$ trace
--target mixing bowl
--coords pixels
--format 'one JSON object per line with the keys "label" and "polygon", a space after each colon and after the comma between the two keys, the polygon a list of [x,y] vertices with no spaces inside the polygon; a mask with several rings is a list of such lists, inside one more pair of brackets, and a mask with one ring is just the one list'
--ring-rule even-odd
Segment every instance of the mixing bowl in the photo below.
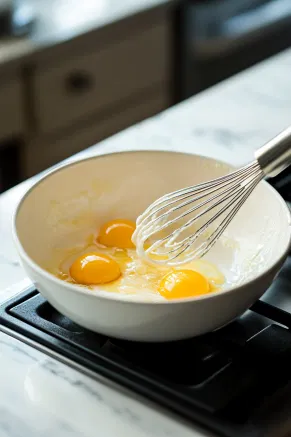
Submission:
{"label": "mixing bowl", "polygon": [[64,165],[46,174],[22,198],[15,213],[13,227],[15,243],[25,270],[41,294],[61,313],[80,325],[98,333],[121,339],[156,342],[183,339],[212,331],[230,322],[242,314],[267,290],[282,266],[290,248],[291,223],[289,209],[278,193],[265,180],[260,183],[234,219],[221,239],[208,254],[206,258],[212,262],[225,274],[226,282],[221,290],[191,298],[154,302],[138,299],[132,298],[116,293],[92,290],[63,281],[49,272],[50,262],[59,263],[63,247],[71,247],[76,239],[84,238],[105,221],[115,218],[135,219],[156,198],[171,191],[224,175],[233,169],[226,164],[206,157],[182,153],[157,151],[136,151],[115,153],[93,157]]}

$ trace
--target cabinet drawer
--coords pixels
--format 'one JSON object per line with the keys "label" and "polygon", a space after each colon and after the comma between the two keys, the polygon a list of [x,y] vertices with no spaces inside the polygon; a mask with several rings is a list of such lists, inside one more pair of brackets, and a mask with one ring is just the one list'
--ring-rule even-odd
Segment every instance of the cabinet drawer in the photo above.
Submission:
{"label": "cabinet drawer", "polygon": [[115,114],[113,114],[108,118],[100,120],[96,119],[91,120],[89,125],[77,126],[68,134],[61,137],[48,136],[43,138],[39,137],[27,144],[24,150],[23,162],[24,166],[22,172],[25,178],[30,177],[81,151],[126,128],[165,109],[169,106],[169,100],[167,95],[157,90],[150,92],[148,101],[138,102],[133,102],[132,105]]}
{"label": "cabinet drawer", "polygon": [[1,84],[0,87],[1,116],[0,129],[0,141],[18,135],[22,132],[23,128],[22,111],[21,86],[20,80],[15,78]]}
{"label": "cabinet drawer", "polygon": [[73,53],[72,58],[65,61],[60,60],[58,64],[40,68],[36,71],[33,84],[34,90],[35,113],[38,132],[48,133],[71,124],[86,117],[92,113],[121,102],[133,94],[155,84],[167,81],[170,70],[168,63],[169,52],[168,48],[169,42],[169,31],[166,19],[149,29],[142,30],[138,33],[110,44],[99,50],[79,56]]}

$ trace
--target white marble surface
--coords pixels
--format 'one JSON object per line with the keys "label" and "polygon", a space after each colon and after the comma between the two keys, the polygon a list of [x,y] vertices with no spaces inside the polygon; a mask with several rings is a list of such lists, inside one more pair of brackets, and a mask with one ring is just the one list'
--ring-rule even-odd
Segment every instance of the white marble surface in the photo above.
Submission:
{"label": "white marble surface", "polygon": [[[50,437],[54,434],[59,437],[76,436],[89,437],[98,435],[107,437],[177,436],[181,437],[209,435],[156,406],[102,380],[94,381],[65,365],[0,332],[0,437]],[[167,111],[121,133],[82,153],[86,155],[130,149],[160,149],[185,151],[215,157],[236,165],[240,165],[251,159],[255,149],[291,123],[291,83],[290,79],[291,49],[272,59]],[[13,244],[11,230],[11,218],[17,202],[33,181],[28,181],[0,196],[0,301],[16,293],[22,285],[29,283],[19,263]]]}

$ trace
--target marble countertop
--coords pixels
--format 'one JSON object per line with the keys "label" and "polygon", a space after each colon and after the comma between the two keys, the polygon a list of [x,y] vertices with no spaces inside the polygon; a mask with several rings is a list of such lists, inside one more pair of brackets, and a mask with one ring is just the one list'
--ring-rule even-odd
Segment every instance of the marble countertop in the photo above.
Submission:
{"label": "marble countertop", "polygon": [[[0,332],[0,437],[50,437],[54,434],[59,437],[93,437],[98,434],[107,437],[164,437],[211,436],[209,434],[155,405],[102,379],[94,380],[5,334]],[[133,149],[150,149],[177,150],[214,157],[238,166],[252,159],[254,150],[290,124],[291,102],[291,83],[289,79],[291,64],[291,49],[272,58],[156,116],[134,126],[71,158],[75,160],[81,156]],[[20,291],[29,281],[21,267],[13,244],[11,230],[11,216],[19,199],[38,177],[23,183],[0,196],[0,302]]]}
{"label": "marble countertop", "polygon": [[74,39],[81,37],[91,32],[120,22],[138,14],[161,7],[166,7],[176,0],[92,0],[88,1],[70,0],[19,0],[23,14],[30,13],[34,18],[34,24],[28,34],[22,37],[7,37],[0,38],[0,73],[10,71],[10,68],[18,67],[20,62],[26,62],[39,55],[48,52],[48,50]]}

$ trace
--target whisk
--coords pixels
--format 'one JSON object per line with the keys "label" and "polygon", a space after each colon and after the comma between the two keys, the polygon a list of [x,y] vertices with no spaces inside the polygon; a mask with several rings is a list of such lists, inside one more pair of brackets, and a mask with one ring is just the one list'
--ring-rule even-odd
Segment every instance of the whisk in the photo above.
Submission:
{"label": "whisk", "polygon": [[132,238],[136,246],[137,254],[152,263],[172,266],[186,263],[206,255],[222,235],[234,217],[258,184],[265,176],[274,177],[286,168],[291,162],[291,126],[290,126],[255,152],[255,160],[249,164],[224,176],[215,179],[169,193],[156,200],[138,217],[136,229]]}

